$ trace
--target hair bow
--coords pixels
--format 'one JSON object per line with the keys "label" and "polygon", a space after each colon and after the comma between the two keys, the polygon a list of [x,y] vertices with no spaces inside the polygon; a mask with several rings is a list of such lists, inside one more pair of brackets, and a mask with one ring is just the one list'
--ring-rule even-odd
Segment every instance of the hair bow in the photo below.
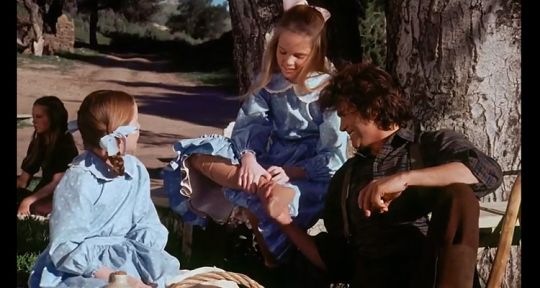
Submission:
{"label": "hair bow", "polygon": [[119,152],[118,145],[116,139],[119,138],[124,138],[138,130],[138,128],[133,126],[128,125],[126,126],[120,126],[110,134],[106,135],[101,138],[99,143],[101,148],[106,149],[109,156],[115,155]]}
{"label": "hair bow", "polygon": [[325,22],[331,17],[331,13],[326,9],[318,6],[310,5],[309,4],[306,0],[283,0],[283,7],[284,11],[286,11],[293,7],[297,5],[307,5],[317,10],[322,15]]}

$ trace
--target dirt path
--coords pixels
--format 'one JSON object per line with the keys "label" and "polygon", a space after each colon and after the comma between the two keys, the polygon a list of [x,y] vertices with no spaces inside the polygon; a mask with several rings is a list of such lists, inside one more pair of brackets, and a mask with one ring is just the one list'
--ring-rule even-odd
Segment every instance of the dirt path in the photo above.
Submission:
{"label": "dirt path", "polygon": [[[218,87],[206,86],[194,80],[190,80],[178,73],[169,72],[168,63],[155,57],[135,55],[101,55],[85,57],[77,60],[61,60],[69,63],[68,68],[60,69],[56,65],[36,63],[30,60],[20,61],[17,70],[17,114],[31,114],[32,103],[39,97],[46,95],[55,95],[64,101],[71,120],[76,118],[76,113],[83,98],[92,91],[103,89],[123,90],[135,96],[139,106],[139,117],[142,129],[137,155],[147,167],[152,178],[159,178],[157,173],[167,163],[167,159],[174,157],[171,147],[174,142],[179,139],[194,137],[207,133],[221,133],[228,123],[233,120],[239,107],[239,102],[231,98],[235,96]],[[20,172],[20,165],[29,143],[33,128],[27,127],[17,130],[17,171]],[[82,143],[79,132],[74,134],[78,147],[82,152]]]}

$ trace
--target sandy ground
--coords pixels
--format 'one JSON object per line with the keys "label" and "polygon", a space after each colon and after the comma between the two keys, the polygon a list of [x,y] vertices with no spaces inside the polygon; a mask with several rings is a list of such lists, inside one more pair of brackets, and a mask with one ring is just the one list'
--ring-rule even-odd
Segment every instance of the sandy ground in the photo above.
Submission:
{"label": "sandy ground", "polygon": [[[76,113],[81,102],[90,92],[101,89],[123,90],[135,96],[139,106],[139,120],[141,124],[141,135],[137,155],[149,170],[154,188],[161,185],[159,172],[170,159],[175,156],[172,150],[172,144],[179,139],[195,137],[208,133],[222,133],[229,122],[233,121],[239,106],[239,101],[233,99],[234,95],[219,87],[204,85],[194,80],[189,80],[177,73],[171,73],[167,62],[154,56],[125,55],[102,55],[83,58],[69,61],[68,69],[61,69],[56,65],[37,63],[28,59],[19,62],[17,69],[17,114],[30,114],[34,100],[45,95],[54,95],[63,100],[68,111],[70,120],[76,119]],[[33,131],[32,127],[17,129],[17,173],[20,173],[20,165],[24,157]],[[82,142],[79,133],[75,131],[74,135],[78,148],[82,151]]]}

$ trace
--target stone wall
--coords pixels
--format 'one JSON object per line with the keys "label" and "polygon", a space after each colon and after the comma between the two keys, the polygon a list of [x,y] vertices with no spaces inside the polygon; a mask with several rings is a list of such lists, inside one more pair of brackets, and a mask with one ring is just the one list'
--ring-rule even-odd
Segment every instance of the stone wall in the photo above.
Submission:
{"label": "stone wall", "polygon": [[58,18],[56,26],[56,35],[50,34],[44,34],[46,44],[45,53],[50,55],[60,51],[69,52],[74,52],[75,36],[75,28],[73,20],[68,17],[67,15],[63,14]]}

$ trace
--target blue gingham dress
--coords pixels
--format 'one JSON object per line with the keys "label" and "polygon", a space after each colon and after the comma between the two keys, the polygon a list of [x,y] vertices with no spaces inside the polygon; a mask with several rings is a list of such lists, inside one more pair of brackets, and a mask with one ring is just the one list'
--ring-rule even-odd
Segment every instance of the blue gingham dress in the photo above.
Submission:
{"label": "blue gingham dress", "polygon": [[[231,138],[227,138],[219,135],[204,136],[199,138],[180,140],[172,146],[179,157],[163,170],[164,186],[170,200],[171,208],[183,217],[184,222],[204,226],[207,220],[190,210],[185,197],[180,193],[182,178],[179,167],[183,167],[183,161],[193,153],[216,155],[230,160],[232,164],[238,164],[241,153],[247,150],[255,152],[257,160],[263,167],[276,166],[297,166],[303,168],[307,175],[307,179],[291,180],[287,185],[295,190],[295,198],[289,207],[294,223],[303,229],[307,229],[315,223],[323,207],[329,181],[335,172],[346,161],[347,134],[339,130],[340,120],[335,111],[321,111],[318,102],[319,90],[299,96],[297,87],[284,78],[281,73],[275,73],[267,86],[247,98],[237,116]],[[234,205],[249,208],[259,219],[259,228],[270,250],[277,260],[281,260],[290,246],[288,239],[275,222],[269,218],[256,195],[243,191],[225,188],[225,195]],[[306,79],[306,87],[311,88],[318,87],[322,82],[328,80],[329,74],[313,73]]]}

